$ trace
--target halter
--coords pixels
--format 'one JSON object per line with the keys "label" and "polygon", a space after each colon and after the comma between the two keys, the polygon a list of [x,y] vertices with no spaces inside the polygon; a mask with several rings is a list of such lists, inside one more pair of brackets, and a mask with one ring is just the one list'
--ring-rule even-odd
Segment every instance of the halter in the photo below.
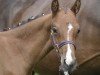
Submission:
{"label": "halter", "polygon": [[57,42],[55,39],[56,37],[52,31],[51,32],[51,37],[52,43],[57,52],[59,52],[59,49],[65,45],[70,44],[74,46],[75,48],[76,49],[75,45],[73,41],[70,41],[64,40],[60,42]]}

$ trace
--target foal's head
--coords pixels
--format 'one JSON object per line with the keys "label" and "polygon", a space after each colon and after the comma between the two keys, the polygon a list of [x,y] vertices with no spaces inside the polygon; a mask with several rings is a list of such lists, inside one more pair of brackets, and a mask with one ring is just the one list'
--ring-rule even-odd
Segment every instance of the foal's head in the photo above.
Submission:
{"label": "foal's head", "polygon": [[[75,43],[74,45],[75,38],[79,29],[79,25],[76,19],[75,14],[76,14],[78,10],[75,8],[74,10],[74,6],[77,6],[76,5],[76,4],[73,6],[72,10],[68,9],[67,10],[65,13],[63,10],[59,9],[59,5],[58,0],[53,0],[51,8],[52,10],[52,19],[53,17],[52,21],[51,32],[51,37],[54,48],[60,53],[61,59],[61,64],[59,68],[60,72],[61,73],[65,75],[69,75],[67,74],[70,73],[76,66],[75,50]],[[74,2],[76,3],[78,2]]]}

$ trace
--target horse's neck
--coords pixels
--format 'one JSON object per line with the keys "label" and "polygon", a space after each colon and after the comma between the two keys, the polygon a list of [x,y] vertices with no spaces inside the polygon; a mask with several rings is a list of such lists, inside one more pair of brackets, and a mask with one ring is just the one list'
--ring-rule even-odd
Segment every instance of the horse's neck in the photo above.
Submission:
{"label": "horse's neck", "polygon": [[[49,26],[50,27],[51,18],[51,14],[50,14],[45,16],[32,21],[23,26],[19,27],[21,28],[15,28],[17,29],[13,30],[14,34],[17,38],[19,38],[23,40],[27,40],[28,38],[31,39],[32,36],[32,38],[36,36],[34,35],[37,35],[37,33],[43,31],[43,30],[48,30]],[[47,29],[46,29],[46,28],[47,28]],[[28,41],[29,41],[29,40],[28,40]]]}
{"label": "horse's neck", "polygon": [[28,23],[27,24],[27,25],[21,27],[11,31],[15,38],[19,39],[21,44],[22,44],[23,49],[22,53],[23,51],[23,55],[27,62],[28,61],[30,63],[36,63],[34,62],[38,56],[41,52],[43,47],[44,47],[50,36],[50,32],[51,22],[51,14],[49,15],[47,15],[43,17]]}

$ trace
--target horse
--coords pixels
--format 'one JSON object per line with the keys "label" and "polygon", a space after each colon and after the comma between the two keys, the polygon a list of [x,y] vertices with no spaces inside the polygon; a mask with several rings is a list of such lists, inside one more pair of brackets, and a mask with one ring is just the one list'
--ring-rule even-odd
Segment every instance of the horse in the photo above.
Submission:
{"label": "horse", "polygon": [[[100,52],[99,43],[100,45],[99,37],[100,39],[99,32],[100,32],[99,25],[100,24],[99,21],[100,17],[99,12],[99,2],[100,4],[99,0],[93,0],[95,1],[87,0],[80,0],[82,1],[81,3],[81,7],[79,13],[77,15],[79,21],[78,22],[80,23],[80,27],[81,31],[76,40],[76,46],[77,50],[76,53],[76,57],[79,67],[79,69],[77,69],[77,74],[74,75],[90,75],[94,74],[92,75],[97,75],[98,72],[100,72],[100,69],[98,68],[100,65],[99,66],[99,61],[98,57],[95,56],[99,56],[99,50]],[[60,58],[58,54],[54,49],[53,51],[52,51],[43,59],[42,60],[38,65],[38,68],[39,72],[41,71],[43,75],[46,73],[47,72],[51,73],[56,75],[58,72],[58,68],[60,67],[58,67],[60,63],[59,61],[60,59],[58,58]],[[42,10],[39,10],[40,8],[34,9],[30,7],[29,9],[28,7],[28,11],[28,12],[24,14],[22,19],[25,17],[30,16],[30,11],[32,16],[36,15],[38,14],[31,11],[34,11],[39,11],[39,12]],[[62,2],[61,0],[62,5],[60,6],[64,6],[65,10],[66,8],[66,6],[72,6],[72,4],[73,4],[75,0],[63,0]],[[42,8],[44,4],[43,4],[38,0],[36,3],[41,3],[41,9]],[[15,21],[16,19],[21,20],[18,18],[18,14],[19,14],[20,17],[20,15],[18,12],[17,16],[16,14]],[[34,5],[33,3],[33,7],[37,7],[37,5],[36,4]],[[49,9],[46,7],[47,8],[42,11],[46,11]],[[91,66],[91,63],[95,65],[96,66]],[[12,12],[10,16],[10,17],[13,16]],[[90,61],[89,57],[90,58],[93,57]],[[28,5],[25,5],[26,3],[23,5],[26,6]],[[24,12],[26,12],[27,10],[25,11],[24,9]],[[13,21],[12,19],[9,21]],[[91,74],[87,74],[89,73],[91,72]],[[15,4],[18,5],[19,7],[19,4]],[[6,10],[5,8],[4,12]],[[20,12],[22,13],[21,10]],[[3,24],[2,22],[1,24]],[[50,60],[51,62],[49,62]],[[52,62],[52,64],[50,63]],[[96,61],[96,65],[95,63]],[[13,8],[14,10],[14,7]],[[94,36],[96,37],[93,37]],[[76,70],[75,71],[76,73]],[[43,73],[44,71],[44,74]]]}
{"label": "horse", "polygon": [[41,58],[45,58],[44,57],[49,51],[45,50],[47,51],[43,50],[43,49],[48,41],[49,40],[51,39],[52,45],[52,47],[56,49],[59,52],[61,60],[61,64],[59,69],[61,73],[65,74],[66,75],[72,71],[76,66],[75,50],[75,46],[74,41],[79,28],[79,25],[76,19],[75,15],[76,13],[74,8],[73,7],[71,11],[69,8],[66,12],[64,10],[60,9],[59,8],[59,4],[58,0],[53,0],[52,3],[51,7],[52,13],[49,14],[32,21],[24,25],[14,29],[7,31],[4,32],[0,32],[0,54],[0,74],[5,75],[30,75],[31,73],[32,68],[35,69],[36,65]]}
{"label": "horse", "polygon": [[[60,70],[60,73],[62,73],[61,75],[63,74],[62,69],[64,70],[65,68],[62,68],[62,65],[59,67],[60,63],[62,63],[62,61],[61,62],[59,61],[60,60],[60,56],[59,56],[59,50],[57,50],[57,52],[55,50],[51,51],[53,48],[51,48],[51,44],[52,44],[52,42],[49,40],[43,49],[43,52],[44,50],[51,51],[50,53],[48,52],[49,54],[47,56],[44,60],[42,59],[43,62],[41,63],[41,60],[40,60],[40,63],[39,63],[36,65],[35,69],[33,69],[34,71],[33,73],[37,72],[37,73],[39,73],[40,75],[51,75],[52,74],[52,75],[58,75]],[[80,8],[79,7],[80,7],[80,4],[79,4],[80,0],[77,0],[73,6],[71,10],[73,10],[74,13],[75,13],[75,16],[78,12]],[[48,58],[50,58],[52,60],[53,63],[51,65],[50,62]],[[79,33],[80,29],[78,28],[78,30],[77,33]],[[54,42],[53,43],[55,43],[54,37],[53,40],[54,40]],[[76,46],[73,43],[74,47]],[[77,66],[75,65],[74,69]],[[69,72],[71,73],[73,70]],[[75,40],[75,37],[73,38]],[[42,56],[44,53],[43,54],[41,53]],[[67,75],[66,73],[64,75]],[[61,68],[59,69],[59,68]],[[68,11],[67,11],[68,12]],[[34,74],[33,75],[34,75]]]}
{"label": "horse", "polygon": [[[97,0],[93,1],[87,0],[80,0],[82,1],[81,6],[82,6],[80,10],[80,11],[77,16],[78,16],[78,19],[81,25],[80,28],[81,26],[81,32],[78,36],[77,40],[76,41],[77,44],[76,49],[77,47],[76,54],[76,58],[78,63],[78,67],[74,72],[72,75],[99,75],[100,73],[100,50],[99,46],[98,46],[100,42],[99,39],[100,38],[99,33],[99,23],[100,25],[99,20],[100,16],[99,13],[99,9],[100,9],[98,5],[99,5],[99,1]],[[41,75],[45,75],[45,71],[47,73],[49,72],[51,75],[53,75],[51,74],[58,75],[59,62],[60,58],[58,54],[55,50],[53,50],[41,61],[40,62],[37,66],[37,70],[36,71]],[[45,46],[48,46],[43,49],[48,49],[49,44]],[[96,9],[93,9],[94,8]],[[96,37],[93,37],[94,36]],[[50,61],[52,62],[49,62]]]}

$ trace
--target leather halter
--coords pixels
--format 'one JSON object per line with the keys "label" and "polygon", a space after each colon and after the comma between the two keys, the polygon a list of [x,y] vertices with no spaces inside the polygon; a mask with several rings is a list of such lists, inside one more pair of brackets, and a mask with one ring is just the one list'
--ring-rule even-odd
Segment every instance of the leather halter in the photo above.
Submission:
{"label": "leather halter", "polygon": [[64,40],[60,42],[57,42],[55,39],[56,37],[52,31],[51,33],[51,37],[52,43],[57,52],[59,52],[59,49],[65,45],[70,44],[74,46],[76,50],[76,48],[75,45],[73,41],[70,41]]}

